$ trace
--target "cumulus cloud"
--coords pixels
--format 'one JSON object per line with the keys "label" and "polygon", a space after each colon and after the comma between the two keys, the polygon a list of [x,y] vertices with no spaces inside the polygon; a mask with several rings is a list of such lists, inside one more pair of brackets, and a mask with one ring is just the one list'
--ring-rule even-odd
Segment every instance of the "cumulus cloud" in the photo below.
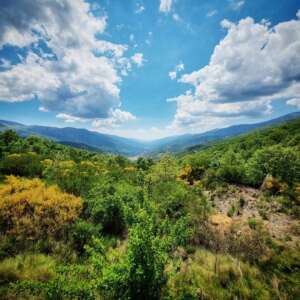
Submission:
{"label": "cumulus cloud", "polygon": [[288,104],[297,106],[299,102],[300,84],[300,19],[280,23],[273,27],[267,22],[256,23],[251,17],[240,20],[237,24],[224,20],[221,25],[228,31],[226,36],[215,48],[208,65],[197,71],[182,76],[179,81],[190,85],[194,88],[183,94],[168,101],[176,101],[177,109],[172,126],[176,128],[199,128],[199,124],[213,119],[216,123],[231,123],[235,118],[261,116],[270,113],[272,108],[272,101],[279,99],[286,99]]}
{"label": "cumulus cloud", "polygon": [[97,129],[105,129],[109,128],[109,129],[113,128],[117,128],[121,125],[130,121],[132,121],[136,119],[134,115],[129,112],[120,110],[121,109],[117,109],[112,111],[110,117],[106,119],[98,119],[93,121],[92,126]]}
{"label": "cumulus cloud", "polygon": [[182,71],[184,70],[184,65],[181,61],[181,63],[177,64],[174,69],[173,71],[169,72],[169,77],[172,79],[170,80],[175,80],[177,78],[177,74]]}
{"label": "cumulus cloud", "polygon": [[42,109],[57,112],[59,118],[66,119],[71,116],[68,120],[102,118],[111,118],[111,112],[119,108],[121,104],[119,95],[120,91],[119,86],[122,80],[122,76],[127,74],[131,67],[130,59],[124,56],[127,46],[112,43],[99,38],[105,31],[107,20],[106,16],[95,16],[90,5],[82,0],[63,0],[59,1],[45,0],[18,0],[14,1],[5,1],[1,4],[0,17],[0,48],[5,45],[15,47],[11,49],[22,48],[23,55],[18,62],[11,64],[6,63],[7,68],[0,68],[0,100],[12,102],[39,99]]}
{"label": "cumulus cloud", "polygon": [[163,13],[168,13],[170,12],[172,7],[172,2],[174,1],[170,0],[160,0],[160,2],[159,11]]}
{"label": "cumulus cloud", "polygon": [[143,54],[141,53],[135,53],[131,58],[132,62],[136,64],[138,67],[142,67],[144,62]]}
{"label": "cumulus cloud", "polygon": [[300,108],[300,98],[294,98],[289,100],[288,99],[287,104],[294,106],[296,106],[299,110]]}

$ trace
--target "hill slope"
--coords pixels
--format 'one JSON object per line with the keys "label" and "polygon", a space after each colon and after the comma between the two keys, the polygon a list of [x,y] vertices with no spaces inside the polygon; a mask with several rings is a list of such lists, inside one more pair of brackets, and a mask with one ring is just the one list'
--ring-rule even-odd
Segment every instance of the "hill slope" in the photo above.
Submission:
{"label": "hill slope", "polygon": [[11,129],[15,130],[20,136],[37,135],[43,137],[65,144],[80,148],[98,150],[109,152],[117,154],[121,154],[129,156],[136,155],[144,151],[144,145],[140,142],[132,139],[128,139],[112,135],[103,134],[88,130],[69,127],[62,128],[42,126],[27,126],[19,123],[1,120],[0,121],[0,130]]}
{"label": "hill slope", "polygon": [[42,126],[28,126],[15,122],[0,120],[0,131],[8,129],[14,129],[20,136],[36,135],[48,138],[58,142],[80,148],[87,149],[97,150],[130,156],[147,155],[170,151],[171,152],[179,152],[184,151],[193,146],[205,145],[210,142],[220,140],[231,137],[250,132],[256,129],[278,124],[300,117],[300,112],[297,112],[264,122],[252,124],[246,124],[236,125],[225,128],[212,130],[204,133],[196,134],[189,134],[177,136],[173,136],[148,142],[125,138],[113,135],[104,134],[88,130],[69,127],[62,128]]}
{"label": "hill slope", "polygon": [[247,133],[259,128],[262,128],[278,124],[280,124],[293,119],[300,118],[300,112],[294,112],[268,121],[252,124],[241,124],[219,129],[217,129],[202,133],[198,134],[188,134],[159,140],[154,142],[154,147],[151,149],[156,152],[163,152],[167,151],[174,152],[180,152],[185,150],[193,146],[197,145],[198,147],[206,144],[213,141],[221,140],[225,138],[232,137],[242,134]]}

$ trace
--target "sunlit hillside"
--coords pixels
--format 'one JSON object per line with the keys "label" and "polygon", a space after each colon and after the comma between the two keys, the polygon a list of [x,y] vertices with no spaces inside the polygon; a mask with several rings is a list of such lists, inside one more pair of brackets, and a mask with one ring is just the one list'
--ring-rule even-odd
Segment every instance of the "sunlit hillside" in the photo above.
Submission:
{"label": "sunlit hillside", "polygon": [[2,299],[225,299],[297,299],[300,295],[299,249],[300,221],[300,118],[278,126],[256,131],[252,133],[207,146],[205,150],[187,152],[177,155],[167,154],[154,158],[141,158],[131,161],[123,157],[76,149],[34,136],[22,138],[12,131],[5,131],[0,136],[1,157],[0,214],[0,282]]}

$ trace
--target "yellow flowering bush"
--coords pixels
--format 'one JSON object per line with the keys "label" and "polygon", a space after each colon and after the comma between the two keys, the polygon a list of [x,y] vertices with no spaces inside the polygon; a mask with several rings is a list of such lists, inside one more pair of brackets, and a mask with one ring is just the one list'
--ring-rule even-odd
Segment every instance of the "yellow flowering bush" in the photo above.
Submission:
{"label": "yellow flowering bush", "polygon": [[79,215],[82,209],[82,199],[66,193],[61,192],[57,186],[46,186],[40,179],[26,179],[13,176],[8,176],[4,184],[0,185],[0,229],[2,233],[15,236],[18,239],[22,238],[31,239],[44,238],[45,236],[55,236],[61,232],[63,226],[73,222]]}

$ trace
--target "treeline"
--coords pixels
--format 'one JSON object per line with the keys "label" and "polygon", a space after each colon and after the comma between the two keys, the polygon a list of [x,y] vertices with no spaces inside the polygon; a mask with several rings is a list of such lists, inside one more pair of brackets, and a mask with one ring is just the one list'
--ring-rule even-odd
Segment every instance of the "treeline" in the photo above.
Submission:
{"label": "treeline", "polygon": [[282,196],[287,213],[299,216],[299,163],[300,119],[283,125],[219,143],[205,150],[180,156],[164,155],[158,159],[140,158],[134,162],[122,157],[76,149],[37,137],[20,138],[12,130],[0,133],[0,169],[2,182],[0,190],[0,293],[3,299],[105,299],[295,299],[300,296],[299,249],[297,245],[280,244],[273,240],[262,224],[251,223],[247,228],[234,226],[226,234],[217,231],[209,222],[214,211],[213,204],[206,194],[231,184],[240,184],[258,187],[265,183],[267,194]]}
{"label": "treeline", "polygon": [[249,134],[219,142],[202,151],[187,153],[180,157],[181,163],[184,167],[181,176],[191,183],[198,181],[206,188],[215,188],[226,183],[242,185],[247,185],[258,188],[264,185],[272,194],[281,194],[287,196],[291,202],[289,206],[292,208],[294,215],[300,218],[300,211],[297,204],[300,198],[299,192],[300,172],[300,120],[296,119],[280,126],[259,130]]}

